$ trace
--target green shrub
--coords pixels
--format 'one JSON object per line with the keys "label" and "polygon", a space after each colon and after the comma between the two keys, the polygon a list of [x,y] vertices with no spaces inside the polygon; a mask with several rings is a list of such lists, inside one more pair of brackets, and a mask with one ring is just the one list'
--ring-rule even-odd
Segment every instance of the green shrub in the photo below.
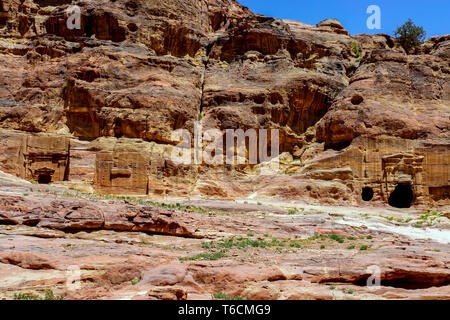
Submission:
{"label": "green shrub", "polygon": [[353,41],[352,44],[352,50],[354,54],[355,54],[357,58],[359,58],[363,55],[362,54],[360,50],[359,45],[356,41]]}
{"label": "green shrub", "polygon": [[213,300],[243,300],[241,296],[229,296],[224,293],[220,292],[216,293],[215,292],[212,296]]}
{"label": "green shrub", "polygon": [[15,293],[14,296],[14,300],[41,300],[41,297],[37,295],[29,293]]}
{"label": "green shrub", "polygon": [[410,53],[424,41],[426,34],[425,30],[421,27],[415,25],[411,19],[408,19],[408,21],[394,31],[394,35],[398,43],[404,48],[407,53]]}
{"label": "green shrub", "polygon": [[335,234],[331,234],[330,236],[329,234],[329,238],[332,240],[334,240],[340,243],[343,243],[344,242],[344,238],[340,236]]}
{"label": "green shrub", "polygon": [[52,290],[51,289],[47,289],[46,291],[45,289],[45,295],[44,300],[64,300],[64,297],[62,296],[55,296]]}
{"label": "green shrub", "polygon": [[51,289],[47,289],[46,288],[44,297],[42,297],[36,294],[30,293],[15,293],[14,296],[14,300],[64,300],[64,296],[55,296],[52,290]]}
{"label": "green shrub", "polygon": [[366,245],[362,245],[360,248],[360,250],[367,250],[368,248],[368,246]]}
{"label": "green shrub", "polygon": [[217,260],[226,256],[224,253],[220,252],[216,252],[212,253],[203,253],[192,256],[184,257],[180,257],[179,260],[182,261],[202,260]]}

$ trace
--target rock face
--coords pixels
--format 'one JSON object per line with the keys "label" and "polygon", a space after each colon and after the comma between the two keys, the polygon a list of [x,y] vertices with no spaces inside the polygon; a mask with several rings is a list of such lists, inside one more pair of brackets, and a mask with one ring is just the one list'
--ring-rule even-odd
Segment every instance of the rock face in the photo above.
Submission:
{"label": "rock face", "polygon": [[[0,299],[12,299],[18,294],[43,297],[45,291],[50,290],[66,299],[149,299],[182,300],[219,298],[224,295],[245,299],[333,299],[450,299],[450,219],[442,213],[433,212],[423,216],[418,209],[403,210],[392,208],[306,206],[299,202],[259,204],[255,201],[203,200],[167,208],[133,198],[123,200],[112,197],[101,197],[75,191],[53,185],[38,185],[0,172]],[[367,286],[371,279],[380,281],[377,286]],[[297,207],[297,214],[287,214],[293,207]],[[427,223],[427,227],[417,228],[417,223]],[[67,285],[76,280],[80,287]]]}
{"label": "rock face", "polygon": [[[450,202],[450,36],[432,37],[413,55],[408,55],[387,35],[350,35],[337,20],[324,20],[315,26],[256,15],[235,1],[221,0],[157,0],[77,1],[80,11],[80,28],[70,29],[67,23],[70,13],[65,12],[73,1],[0,0],[0,60],[4,71],[0,76],[0,169],[23,178],[43,183],[60,181],[100,193],[183,196],[208,195],[224,197],[247,196],[257,192],[264,196],[282,199],[303,197],[327,201],[347,202],[380,201],[399,207],[407,207],[412,204],[445,205]],[[254,166],[192,166],[176,164],[169,157],[179,140],[173,136],[174,130],[184,128],[193,133],[195,121],[200,121],[204,129],[279,129],[280,170],[269,180],[258,175]],[[359,58],[352,49],[355,41],[364,55]]]}

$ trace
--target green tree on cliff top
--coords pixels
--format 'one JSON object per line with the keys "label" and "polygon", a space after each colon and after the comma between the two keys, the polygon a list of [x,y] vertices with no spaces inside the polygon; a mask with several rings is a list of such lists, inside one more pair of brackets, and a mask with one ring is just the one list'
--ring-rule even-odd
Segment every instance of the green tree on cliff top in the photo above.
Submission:
{"label": "green tree on cliff top", "polygon": [[420,45],[423,41],[425,39],[426,33],[422,26],[416,26],[411,19],[407,19],[409,20],[402,25],[403,26],[398,27],[394,34],[398,42],[405,50],[408,53],[412,52],[412,50]]}

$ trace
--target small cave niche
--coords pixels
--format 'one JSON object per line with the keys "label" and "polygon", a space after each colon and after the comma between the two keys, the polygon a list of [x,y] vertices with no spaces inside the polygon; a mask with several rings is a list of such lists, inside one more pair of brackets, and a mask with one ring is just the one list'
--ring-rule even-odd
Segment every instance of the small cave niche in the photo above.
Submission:
{"label": "small cave niche", "polygon": [[340,151],[350,146],[352,142],[352,140],[348,141],[342,141],[331,143],[325,143],[324,150],[328,150],[331,149],[336,151]]}
{"label": "small cave niche", "polygon": [[128,30],[132,32],[136,32],[138,30],[138,26],[134,23],[129,23],[127,26]]}
{"label": "small cave niche", "polygon": [[412,188],[410,184],[398,184],[395,189],[391,194],[388,201],[389,205],[396,208],[410,208],[414,198],[414,196]]}
{"label": "small cave niche", "polygon": [[351,103],[354,105],[358,105],[362,103],[364,100],[364,98],[360,95],[354,95],[351,99]]}
{"label": "small cave niche", "polygon": [[0,4],[0,25],[1,27],[6,26],[7,23],[9,18],[8,12],[3,12],[3,8],[1,6],[1,1]]}
{"label": "small cave niche", "polygon": [[38,177],[38,183],[41,184],[49,184],[51,181],[51,175],[49,174],[40,174]]}
{"label": "small cave niche", "polygon": [[369,187],[364,187],[361,194],[362,198],[363,201],[367,201],[367,202],[372,200],[374,195],[373,189]]}

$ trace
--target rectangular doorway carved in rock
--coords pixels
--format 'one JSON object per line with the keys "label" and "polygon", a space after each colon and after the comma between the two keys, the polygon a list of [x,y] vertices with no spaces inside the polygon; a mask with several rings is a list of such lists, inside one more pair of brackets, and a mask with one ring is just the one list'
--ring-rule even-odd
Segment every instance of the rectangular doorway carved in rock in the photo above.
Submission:
{"label": "rectangular doorway carved in rock", "polygon": [[25,142],[22,146],[22,156],[25,174],[24,178],[30,180],[45,184],[57,181],[62,181],[67,180],[69,168],[69,140],[64,137],[30,135],[26,137]]}

